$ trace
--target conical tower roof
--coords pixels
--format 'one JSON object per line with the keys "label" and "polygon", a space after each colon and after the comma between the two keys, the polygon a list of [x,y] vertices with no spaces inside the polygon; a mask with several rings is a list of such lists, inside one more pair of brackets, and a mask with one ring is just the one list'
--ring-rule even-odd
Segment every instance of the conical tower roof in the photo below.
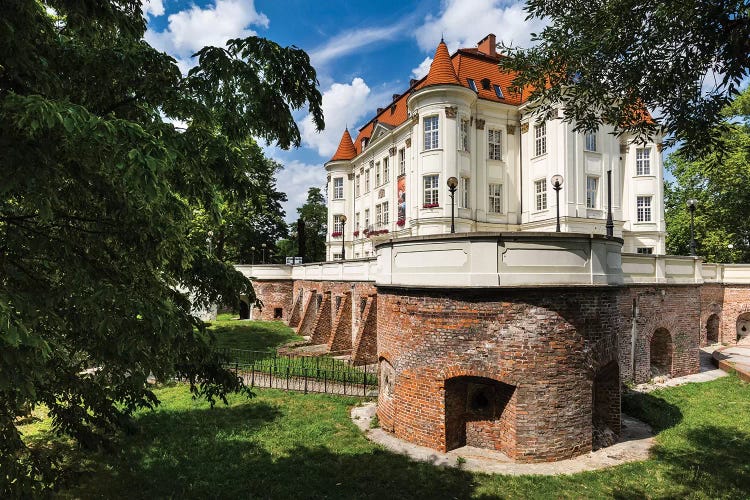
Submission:
{"label": "conical tower roof", "polygon": [[431,85],[450,84],[460,85],[460,82],[456,74],[447,46],[442,39],[438,45],[430,67],[430,71],[419,88]]}
{"label": "conical tower roof", "polygon": [[340,143],[335,153],[330,161],[349,160],[353,159],[357,154],[356,150],[353,143],[351,136],[347,128],[343,134],[341,138]]}

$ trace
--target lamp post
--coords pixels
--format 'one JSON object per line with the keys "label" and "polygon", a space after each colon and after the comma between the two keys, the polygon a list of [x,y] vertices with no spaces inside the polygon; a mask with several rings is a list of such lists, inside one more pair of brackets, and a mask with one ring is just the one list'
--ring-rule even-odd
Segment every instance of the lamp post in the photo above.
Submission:
{"label": "lamp post", "polygon": [[696,256],[696,243],[694,235],[694,215],[698,201],[692,198],[688,199],[686,203],[690,213],[690,256]]}
{"label": "lamp post", "polygon": [[556,207],[557,211],[556,224],[556,232],[560,232],[560,204],[559,202],[560,198],[559,194],[563,184],[564,180],[562,176],[556,173],[551,179],[552,186],[556,193]]}
{"label": "lamp post", "polygon": [[262,251],[262,264],[265,264],[265,251],[267,246],[266,243],[262,243],[261,245]]}
{"label": "lamp post", "polygon": [[451,176],[447,181],[448,186],[451,198],[451,228],[450,232],[455,233],[454,213],[455,205],[455,193],[457,188],[458,182],[457,177]]}
{"label": "lamp post", "polygon": [[256,249],[256,247],[255,246],[251,246],[250,251],[251,249],[251,264],[254,265],[254,256]]}
{"label": "lamp post", "polygon": [[209,257],[212,255],[212,239],[214,232],[209,230],[207,234],[207,236],[206,240]]}
{"label": "lamp post", "polygon": [[608,208],[606,226],[606,237],[610,240],[613,236],[613,230],[614,228],[612,210],[612,173],[611,169],[607,171],[608,204]]}
{"label": "lamp post", "polygon": [[346,215],[341,215],[339,220],[341,221],[342,227],[342,246],[341,259],[345,261],[345,226],[347,219]]}

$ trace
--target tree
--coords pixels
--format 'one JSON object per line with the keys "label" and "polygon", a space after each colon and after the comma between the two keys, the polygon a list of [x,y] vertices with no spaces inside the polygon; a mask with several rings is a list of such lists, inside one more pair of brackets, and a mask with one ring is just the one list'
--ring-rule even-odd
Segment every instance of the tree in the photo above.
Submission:
{"label": "tree", "polygon": [[[192,392],[213,402],[243,387],[237,377],[222,368],[203,323],[191,313],[196,306],[235,300],[241,293],[253,297],[250,281],[208,252],[204,241],[191,240],[195,210],[202,210],[218,222],[221,202],[244,204],[265,187],[253,185],[253,175],[265,160],[252,137],[275,142],[284,149],[299,144],[300,136],[291,111],[307,105],[317,127],[322,128],[321,100],[314,71],[305,52],[256,37],[228,41],[227,48],[206,47],[197,53],[198,65],[183,77],[172,58],[150,47],[143,39],[145,25],[140,0],[4,0],[0,25],[0,356],[0,498],[38,496],[56,483],[58,469],[53,457],[25,445],[16,427],[17,417],[36,404],[47,405],[56,431],[68,433],[85,446],[99,446],[128,423],[132,411],[159,403],[145,382],[150,372],[163,381],[177,375],[189,379]],[[164,121],[163,116],[188,124],[182,129]]]}
{"label": "tree", "polygon": [[[309,187],[306,203],[297,209],[301,219],[305,222],[304,232],[305,236],[305,255],[302,255],[304,262],[321,262],[326,260],[326,247],[325,247],[327,227],[327,209],[324,197],[319,187]],[[297,227],[295,222],[294,227],[295,233]]]}
{"label": "tree", "polygon": [[694,160],[687,159],[681,149],[669,156],[665,166],[676,180],[665,184],[665,204],[667,228],[667,252],[673,254],[688,255],[690,245],[690,215],[686,206],[687,200],[692,198],[698,201],[695,213],[695,235],[698,255],[711,262],[750,262],[750,165],[750,90],[746,89],[734,102],[721,113],[725,120],[721,138],[724,153],[720,160],[716,152]]}
{"label": "tree", "polygon": [[[750,67],[750,11],[746,0],[668,0],[657,2],[643,2],[639,0],[602,0],[594,2],[571,2],[567,0],[528,0],[526,8],[530,16],[546,20],[548,25],[532,39],[538,44],[530,49],[504,48],[510,57],[501,58],[500,67],[520,72],[514,82],[518,90],[524,89],[543,115],[550,118],[554,104],[563,103],[566,120],[575,121],[578,130],[593,130],[603,123],[613,124],[617,133],[633,133],[640,139],[654,135],[661,127],[672,136],[666,143],[683,142],[683,154],[696,157],[721,144],[721,111],[735,96]],[[643,109],[654,111],[657,115],[656,120],[649,120]]]}

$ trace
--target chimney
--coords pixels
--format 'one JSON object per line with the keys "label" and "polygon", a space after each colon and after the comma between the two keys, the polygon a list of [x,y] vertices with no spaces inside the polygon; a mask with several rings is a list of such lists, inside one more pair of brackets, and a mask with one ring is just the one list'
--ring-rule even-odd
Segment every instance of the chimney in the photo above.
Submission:
{"label": "chimney", "polygon": [[497,55],[496,46],[496,36],[493,34],[489,34],[480,41],[477,45],[478,50],[483,53],[494,57]]}
{"label": "chimney", "polygon": [[392,101],[396,101],[400,96],[400,94],[393,94],[392,97]]}

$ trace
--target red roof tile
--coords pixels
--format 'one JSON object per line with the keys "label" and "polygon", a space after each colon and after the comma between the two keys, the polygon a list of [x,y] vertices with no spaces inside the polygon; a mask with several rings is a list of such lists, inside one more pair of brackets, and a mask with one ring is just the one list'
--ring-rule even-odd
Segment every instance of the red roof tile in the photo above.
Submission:
{"label": "red roof tile", "polygon": [[428,74],[425,78],[416,88],[421,88],[432,85],[441,85],[446,84],[461,85],[455,71],[454,66],[451,62],[451,58],[446,45],[442,39],[436,50]]}
{"label": "red roof tile", "polygon": [[347,128],[341,138],[340,143],[335,153],[330,161],[346,160],[350,160],[357,155],[357,151],[354,146],[351,136]]}

